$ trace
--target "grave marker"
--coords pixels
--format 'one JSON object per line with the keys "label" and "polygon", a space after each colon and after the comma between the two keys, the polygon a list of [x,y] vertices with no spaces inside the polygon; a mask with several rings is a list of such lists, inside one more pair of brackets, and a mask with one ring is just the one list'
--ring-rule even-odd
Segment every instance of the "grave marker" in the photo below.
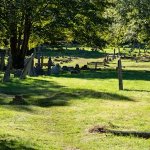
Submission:
{"label": "grave marker", "polygon": [[33,61],[33,60],[35,56],[36,52],[34,50],[34,54],[33,52],[30,58],[27,62],[25,66],[23,71],[22,72],[21,77],[20,75],[20,79],[25,79],[26,78],[26,74],[27,75],[30,73]]}
{"label": "grave marker", "polygon": [[5,73],[4,72],[3,82],[7,82],[10,81],[10,73],[12,65],[12,57],[11,52],[8,58],[8,62]]}
{"label": "grave marker", "polygon": [[117,66],[118,74],[119,86],[119,90],[123,90],[123,84],[122,71],[122,65],[121,58],[119,58],[118,63],[118,68]]}

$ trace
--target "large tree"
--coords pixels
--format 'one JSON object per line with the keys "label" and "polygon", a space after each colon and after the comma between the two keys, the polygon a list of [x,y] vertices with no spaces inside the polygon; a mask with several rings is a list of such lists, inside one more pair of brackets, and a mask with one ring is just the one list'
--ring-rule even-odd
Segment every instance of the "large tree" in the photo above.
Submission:
{"label": "large tree", "polygon": [[46,10],[42,10],[48,5],[48,1],[44,0],[27,0],[29,1],[23,0],[1,0],[0,7],[0,24],[3,28],[2,29],[6,31],[6,37],[9,38],[10,42],[10,46],[12,57],[13,62],[13,67],[16,68],[23,68],[24,66],[24,59],[28,48],[28,44],[31,33],[32,28],[35,22],[40,21],[41,16],[42,18],[42,13]]}
{"label": "large tree", "polygon": [[106,28],[107,22],[103,15],[104,9],[108,3],[107,4],[107,0],[100,0],[102,1],[96,0],[71,0],[73,1],[67,0],[64,1],[60,0],[5,0],[1,0],[0,7],[0,21],[1,31],[4,30],[6,38],[9,38],[9,40],[13,63],[14,68],[24,68],[24,60],[28,47],[29,41],[31,36],[36,37],[37,35],[42,38],[46,38],[52,40],[61,35],[64,37],[66,32],[75,38],[78,38],[82,43],[86,43],[98,45],[102,45],[103,40],[100,37],[100,31],[104,30],[104,25]]}

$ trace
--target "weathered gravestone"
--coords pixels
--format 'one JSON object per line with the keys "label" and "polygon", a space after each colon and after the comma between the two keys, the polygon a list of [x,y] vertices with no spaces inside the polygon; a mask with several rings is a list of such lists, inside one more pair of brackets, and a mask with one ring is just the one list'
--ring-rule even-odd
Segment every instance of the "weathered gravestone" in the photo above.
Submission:
{"label": "weathered gravestone", "polygon": [[48,62],[48,66],[47,75],[50,75],[51,73],[51,67],[54,65],[52,61],[51,57],[49,57]]}
{"label": "weathered gravestone", "polygon": [[20,77],[20,79],[25,79],[26,78],[26,74],[27,75],[30,73],[33,61],[33,60],[35,56],[36,52],[34,50],[34,52],[31,56],[27,61],[24,68]]}
{"label": "weathered gravestone", "polygon": [[11,52],[8,58],[8,62],[5,73],[4,72],[3,82],[7,82],[10,81],[10,73],[12,65],[12,57]]}
{"label": "weathered gravestone", "polygon": [[118,63],[118,68],[117,66],[118,74],[119,86],[119,90],[123,90],[123,84],[122,71],[122,67],[121,58],[119,58]]}
{"label": "weathered gravestone", "polygon": [[62,69],[62,71],[69,71],[68,67],[67,66],[63,66]]}
{"label": "weathered gravestone", "polygon": [[80,68],[78,64],[77,63],[74,69],[70,71],[72,75],[73,74],[77,74],[80,73]]}
{"label": "weathered gravestone", "polygon": [[58,75],[60,72],[61,68],[59,64],[56,64],[56,65],[52,67],[51,72],[53,74]]}
{"label": "weathered gravestone", "polygon": [[81,67],[81,70],[89,70],[88,66],[86,65],[85,65]]}
{"label": "weathered gravestone", "polygon": [[76,64],[75,69],[76,70],[79,72],[80,72],[80,69],[79,64]]}
{"label": "weathered gravestone", "polygon": [[108,63],[106,58],[105,57],[103,61],[104,65],[105,67],[107,64]]}
{"label": "weathered gravestone", "polygon": [[37,75],[36,72],[34,65],[34,57],[31,63],[31,68],[29,72],[29,76],[36,76]]}

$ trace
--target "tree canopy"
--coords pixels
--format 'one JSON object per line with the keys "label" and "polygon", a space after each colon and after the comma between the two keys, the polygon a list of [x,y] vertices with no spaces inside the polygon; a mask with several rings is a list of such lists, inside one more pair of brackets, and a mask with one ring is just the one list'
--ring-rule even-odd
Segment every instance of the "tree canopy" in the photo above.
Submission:
{"label": "tree canopy", "polygon": [[150,0],[71,0],[73,1],[67,0],[63,1],[59,0],[1,0],[0,5],[0,31],[1,39],[0,37],[1,44],[5,45],[9,45],[11,52],[13,60],[13,67],[18,68],[22,68],[24,65],[24,60],[26,53],[29,48],[29,44],[36,43],[48,42],[53,43],[56,41],[62,40],[68,42],[75,40],[82,45],[93,46],[101,48],[108,44],[115,46],[119,46],[128,43],[134,45],[138,43],[142,43],[148,46],[150,42]]}

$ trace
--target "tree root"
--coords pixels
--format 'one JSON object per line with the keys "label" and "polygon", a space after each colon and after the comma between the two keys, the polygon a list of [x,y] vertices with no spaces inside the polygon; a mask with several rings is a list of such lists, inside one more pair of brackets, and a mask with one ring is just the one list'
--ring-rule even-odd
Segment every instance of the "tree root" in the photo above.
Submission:
{"label": "tree root", "polygon": [[145,132],[131,131],[125,131],[111,130],[105,128],[105,127],[96,126],[88,131],[91,133],[111,133],[118,136],[132,136],[142,138],[149,139],[150,137],[150,132]]}

